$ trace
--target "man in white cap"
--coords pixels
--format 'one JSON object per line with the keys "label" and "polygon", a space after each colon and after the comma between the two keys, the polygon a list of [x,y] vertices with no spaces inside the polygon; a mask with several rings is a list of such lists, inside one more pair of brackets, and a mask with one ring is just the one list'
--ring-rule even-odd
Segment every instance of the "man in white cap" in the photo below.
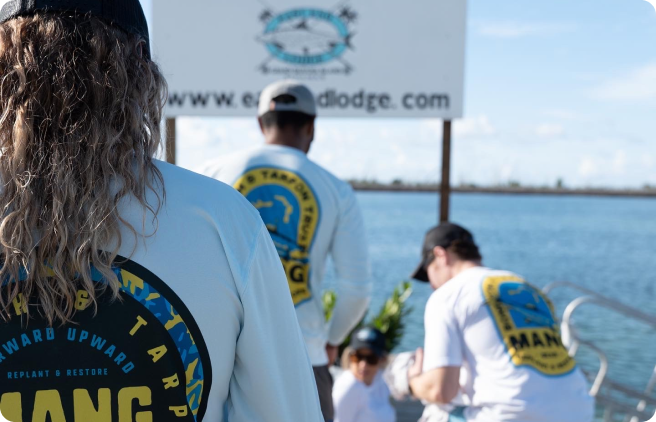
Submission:
{"label": "man in white cap", "polygon": [[[358,203],[350,186],[307,158],[315,132],[316,103],[311,91],[305,86],[295,81],[288,80],[275,83],[265,88],[260,97],[258,113],[258,121],[265,139],[265,146],[223,157],[205,166],[202,173],[232,185],[258,209],[275,244],[287,276],[290,290],[315,374],[323,414],[326,421],[333,420],[332,380],[327,366],[335,360],[338,346],[362,317],[368,307],[371,291],[367,246],[363,221]],[[337,278],[336,290],[337,300],[330,326],[326,326],[321,295],[326,259],[330,253],[334,262]]]}

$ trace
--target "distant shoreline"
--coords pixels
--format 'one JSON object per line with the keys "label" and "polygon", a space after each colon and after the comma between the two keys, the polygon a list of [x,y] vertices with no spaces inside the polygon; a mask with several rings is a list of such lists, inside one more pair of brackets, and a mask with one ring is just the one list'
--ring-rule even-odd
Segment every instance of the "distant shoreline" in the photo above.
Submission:
{"label": "distant shoreline", "polygon": [[[474,193],[497,194],[528,195],[544,195],[593,196],[616,197],[647,197],[656,198],[656,189],[619,189],[597,188],[560,188],[538,187],[488,187],[466,186],[455,186],[450,189],[454,193]],[[418,185],[386,184],[354,182],[350,182],[355,191],[385,192],[413,192],[436,193],[439,189],[439,185]]]}

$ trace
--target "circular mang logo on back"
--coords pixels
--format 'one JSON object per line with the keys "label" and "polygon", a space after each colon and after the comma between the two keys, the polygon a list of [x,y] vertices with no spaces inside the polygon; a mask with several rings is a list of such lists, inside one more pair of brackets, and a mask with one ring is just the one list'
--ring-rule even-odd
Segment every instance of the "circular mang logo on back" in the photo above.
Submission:
{"label": "circular mang logo on back", "polygon": [[[120,300],[112,301],[105,294],[99,298],[97,312],[88,303],[89,294],[81,289],[77,292],[75,324],[51,327],[32,310],[30,320],[24,319],[26,304],[21,296],[12,303],[12,320],[0,328],[0,411],[10,422],[47,421],[56,422],[79,421],[109,422],[124,421],[164,421],[199,422],[203,420],[211,386],[211,365],[208,351],[199,329],[191,314],[176,294],[157,276],[145,268],[131,261],[120,258],[114,270],[120,284]],[[92,278],[98,285],[105,282],[101,274],[92,268]]]}

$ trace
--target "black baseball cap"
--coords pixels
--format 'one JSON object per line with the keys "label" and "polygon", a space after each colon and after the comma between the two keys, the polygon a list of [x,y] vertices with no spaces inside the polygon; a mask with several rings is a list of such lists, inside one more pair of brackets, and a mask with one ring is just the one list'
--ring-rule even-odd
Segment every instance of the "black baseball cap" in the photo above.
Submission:
{"label": "black baseball cap", "polygon": [[427,282],[429,281],[426,269],[427,265],[432,259],[432,255],[433,249],[437,246],[447,248],[452,245],[455,240],[462,240],[474,243],[473,235],[466,229],[458,225],[451,223],[442,223],[432,228],[426,233],[422,249],[420,263],[410,277],[418,281]]}
{"label": "black baseball cap", "polygon": [[384,334],[377,329],[372,327],[365,327],[358,330],[352,334],[350,344],[351,349],[355,351],[364,348],[370,349],[376,355],[380,357],[384,356],[386,353],[386,340]]}
{"label": "black baseball cap", "polygon": [[146,42],[146,54],[150,59],[150,51],[148,27],[145,15],[139,0],[0,0],[0,24],[17,17],[30,15],[40,12],[73,11],[83,13],[89,13],[107,22],[120,28],[129,33],[135,34],[143,38]]}

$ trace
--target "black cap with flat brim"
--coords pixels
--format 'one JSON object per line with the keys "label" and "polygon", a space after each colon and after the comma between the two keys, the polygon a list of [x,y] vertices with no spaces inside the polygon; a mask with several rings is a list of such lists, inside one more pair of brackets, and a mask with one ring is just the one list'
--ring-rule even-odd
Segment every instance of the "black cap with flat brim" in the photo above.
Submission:
{"label": "black cap with flat brim", "polygon": [[384,334],[376,328],[368,327],[363,327],[352,334],[351,341],[349,345],[353,351],[364,348],[369,349],[377,356],[381,357],[387,354],[386,345],[386,339]]}
{"label": "black cap with flat brim", "polygon": [[417,267],[413,272],[410,277],[415,280],[423,282],[429,282],[428,275],[425,266],[423,258],[422,260]]}
{"label": "black cap with flat brim", "polygon": [[39,12],[63,12],[72,11],[82,13],[88,13],[99,18],[112,25],[116,26],[129,33],[135,34],[143,38],[146,43],[145,53],[150,59],[150,51],[148,27],[145,15],[139,0],[0,0],[0,24],[17,17],[32,15]]}
{"label": "black cap with flat brim", "polygon": [[432,257],[433,249],[437,246],[447,248],[452,245],[455,240],[462,240],[474,243],[473,235],[466,229],[458,225],[451,223],[442,223],[430,229],[426,234],[423,244],[420,263],[410,277],[418,281],[425,282],[429,282],[428,274],[426,270],[427,264]]}

